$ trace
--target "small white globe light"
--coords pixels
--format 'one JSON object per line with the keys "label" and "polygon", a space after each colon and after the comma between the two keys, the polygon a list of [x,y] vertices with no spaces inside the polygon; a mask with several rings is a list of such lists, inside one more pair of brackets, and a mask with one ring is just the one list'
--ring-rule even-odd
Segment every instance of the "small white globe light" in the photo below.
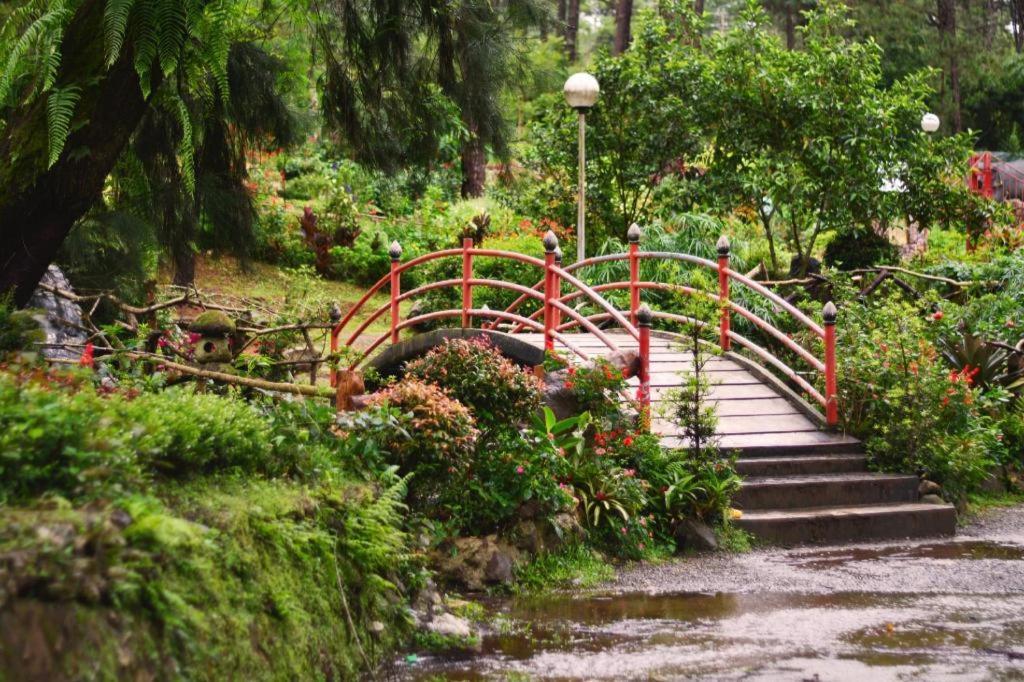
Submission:
{"label": "small white globe light", "polygon": [[594,105],[598,98],[600,91],[598,82],[590,73],[580,72],[569,77],[565,83],[563,90],[566,100],[570,107],[577,109],[588,109]]}
{"label": "small white globe light", "polygon": [[934,133],[939,128],[940,120],[938,116],[932,113],[927,113],[922,116],[920,125],[923,131],[929,133]]}

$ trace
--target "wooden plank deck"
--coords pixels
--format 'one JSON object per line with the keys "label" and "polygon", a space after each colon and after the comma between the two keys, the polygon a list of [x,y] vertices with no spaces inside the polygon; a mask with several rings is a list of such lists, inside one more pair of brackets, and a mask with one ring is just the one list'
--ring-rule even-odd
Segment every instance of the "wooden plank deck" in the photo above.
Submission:
{"label": "wooden plank deck", "polygon": [[[737,362],[725,357],[711,357],[705,367],[713,384],[710,395],[719,416],[718,432],[721,449],[751,450],[769,448],[827,449],[831,446],[850,446],[858,441],[841,434],[825,431],[772,385],[761,380]],[[684,382],[682,375],[693,367],[693,356],[678,346],[678,342],[659,336],[652,336],[650,372],[653,420],[652,431],[660,436],[666,445],[681,445],[679,429],[667,418],[667,396]],[[611,352],[601,340],[590,334],[565,335],[568,341],[590,357],[597,357]],[[622,333],[608,333],[609,338],[622,350],[635,349],[639,346],[634,339]],[[520,339],[543,348],[543,336],[539,334],[516,334]],[[560,343],[555,350],[569,352]],[[634,377],[629,383],[635,387],[638,383]]]}

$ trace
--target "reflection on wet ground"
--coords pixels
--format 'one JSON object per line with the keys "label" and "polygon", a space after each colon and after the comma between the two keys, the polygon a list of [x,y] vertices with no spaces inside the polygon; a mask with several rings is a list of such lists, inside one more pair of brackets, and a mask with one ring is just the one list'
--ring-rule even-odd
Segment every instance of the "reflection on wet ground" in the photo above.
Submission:
{"label": "reflection on wet ground", "polygon": [[[406,680],[546,679],[551,680],[672,679],[759,680],[1024,680],[1024,591],[1018,589],[1024,569],[1024,543],[977,538],[970,539],[818,549],[770,550],[734,558],[699,558],[644,570],[639,582],[627,575],[618,594],[580,596],[562,595],[530,600],[492,602],[494,620],[477,653],[445,657],[423,657],[413,665],[398,663],[389,675]],[[893,577],[914,567],[918,589],[901,592],[885,588]],[[707,577],[708,568],[726,568],[728,591],[699,593],[679,589],[718,589],[719,577]],[[933,566],[935,581],[929,584],[919,578]],[[648,591],[633,592],[641,582],[648,585]],[[759,581],[759,575],[769,576],[777,583]],[[842,574],[841,587],[837,589],[836,572]]]}
{"label": "reflection on wet ground", "polygon": [[891,546],[864,548],[844,548],[818,552],[805,552],[792,557],[792,563],[801,567],[824,569],[853,562],[887,559],[991,560],[1018,561],[1024,559],[1024,546],[980,540],[964,540],[906,546]]}
{"label": "reflection on wet ground", "polygon": [[426,658],[399,676],[408,679],[675,679],[689,677],[756,680],[1024,679],[1024,595],[958,596],[849,594],[819,595],[747,593],[735,594],[620,595],[605,597],[548,599],[500,606],[499,630],[484,638],[481,652],[464,659]]}

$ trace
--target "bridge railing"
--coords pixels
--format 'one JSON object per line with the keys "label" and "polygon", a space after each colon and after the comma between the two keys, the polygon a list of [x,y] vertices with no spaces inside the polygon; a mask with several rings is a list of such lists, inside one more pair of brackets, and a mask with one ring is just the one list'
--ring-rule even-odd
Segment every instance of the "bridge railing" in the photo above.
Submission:
{"label": "bridge railing", "polygon": [[[833,426],[838,422],[835,336],[836,308],[831,302],[825,305],[822,326],[771,290],[729,267],[731,246],[724,236],[719,240],[717,262],[687,254],[640,251],[641,229],[633,224],[628,233],[629,247],[626,253],[597,256],[562,267],[557,238],[550,230],[543,240],[545,255],[542,259],[515,252],[477,248],[471,238],[464,239],[461,248],[438,251],[401,263],[402,249],[396,240],[389,249],[391,265],[389,274],[379,279],[331,330],[331,353],[338,352],[343,331],[367,305],[373,296],[387,287],[390,301],[372,311],[347,337],[343,344],[351,349],[376,320],[389,315],[389,331],[372,339],[349,365],[353,370],[385,342],[397,343],[402,330],[440,319],[459,319],[463,328],[471,327],[475,318],[483,321],[482,327],[493,329],[500,323],[510,324],[513,332],[528,330],[543,333],[545,350],[554,350],[556,341],[584,359],[587,355],[573,345],[563,332],[579,327],[595,336],[612,351],[620,350],[612,337],[605,333],[604,325],[611,322],[638,342],[640,360],[638,399],[645,410],[650,406],[649,365],[650,333],[654,318],[704,326],[712,323],[665,311],[653,311],[641,302],[643,290],[659,290],[704,296],[716,302],[719,312],[717,323],[719,346],[726,353],[736,344],[776,369],[823,407],[828,425]],[[821,358],[775,326],[729,297],[735,283],[769,300],[823,342],[824,352]],[[683,262],[718,272],[718,292],[712,294],[679,284],[640,280],[640,261],[651,259]],[[811,369],[824,375],[824,394],[776,354],[732,329],[732,314],[739,315],[801,359]],[[506,258],[531,265],[539,270],[540,280],[532,287],[517,283],[474,277],[474,259],[479,257]],[[462,263],[461,277],[427,283],[405,292],[401,291],[401,275],[414,267],[442,258],[459,258]],[[400,304],[424,293],[441,288],[461,288],[461,307],[425,313],[401,320]],[[580,270],[596,264],[628,260],[629,280],[589,286],[578,275]],[[480,287],[491,287],[513,291],[520,295],[503,311],[473,306],[473,289]],[[618,310],[601,294],[617,290],[629,290],[629,314]],[[597,313],[584,314],[570,304],[581,299],[597,308]],[[531,315],[519,314],[518,309],[529,300],[541,304]],[[568,285],[568,292],[562,293],[563,284]]]}

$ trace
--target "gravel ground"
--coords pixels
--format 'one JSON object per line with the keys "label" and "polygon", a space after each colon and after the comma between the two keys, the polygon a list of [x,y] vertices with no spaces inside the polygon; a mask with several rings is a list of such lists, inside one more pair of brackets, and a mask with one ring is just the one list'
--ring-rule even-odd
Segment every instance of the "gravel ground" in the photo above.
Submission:
{"label": "gravel ground", "polygon": [[846,545],[838,547],[762,548],[743,554],[715,554],[674,560],[661,564],[644,564],[625,569],[608,587],[613,591],[658,594],[683,591],[744,593],[771,592],[829,593],[843,591],[867,591],[879,593],[934,593],[991,594],[1024,592],[1024,505],[992,509],[974,517],[952,538]]}

